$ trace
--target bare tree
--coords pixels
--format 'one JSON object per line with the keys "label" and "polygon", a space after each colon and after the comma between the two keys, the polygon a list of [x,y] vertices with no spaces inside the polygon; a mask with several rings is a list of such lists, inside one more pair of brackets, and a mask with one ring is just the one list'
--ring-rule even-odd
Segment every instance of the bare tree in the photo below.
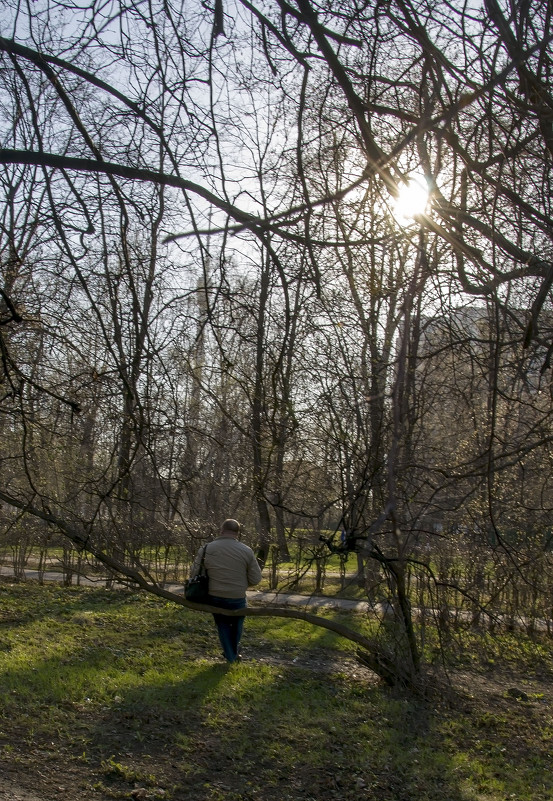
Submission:
{"label": "bare tree", "polygon": [[[359,565],[376,564],[393,607],[398,648],[387,655],[388,670],[414,679],[421,666],[410,582],[433,578],[432,560],[420,557],[420,538],[430,526],[437,554],[443,527],[462,509],[463,526],[490,528],[516,572],[522,561],[502,534],[506,525],[525,526],[512,504],[512,489],[523,475],[536,539],[549,511],[550,394],[551,184],[551,3],[488,0],[480,10],[461,2],[402,0],[358,6],[349,0],[327,3],[235,0],[212,9],[169,2],[68,9],[55,1],[8,9],[0,40],[3,184],[1,326],[3,461],[12,470],[3,500],[59,525],[113,565],[136,571],[147,530],[168,530],[176,519],[192,535],[201,524],[214,525],[207,510],[222,499],[255,520],[264,558],[275,521],[282,546],[287,518],[341,515],[359,552]],[[414,172],[430,187],[430,202],[412,225],[400,226],[393,215],[394,202]],[[486,306],[486,329],[465,332],[454,310],[472,299]],[[220,446],[232,440],[238,469],[226,469]],[[313,503],[314,476],[324,476],[324,497]],[[462,447],[453,450],[442,427],[455,430]],[[439,424],[438,404],[451,422]],[[466,355],[468,375],[458,366]]]}

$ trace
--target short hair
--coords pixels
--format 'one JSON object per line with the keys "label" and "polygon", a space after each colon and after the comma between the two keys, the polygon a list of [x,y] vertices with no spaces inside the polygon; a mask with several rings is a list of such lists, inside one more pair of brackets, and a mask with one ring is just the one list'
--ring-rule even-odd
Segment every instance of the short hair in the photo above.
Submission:
{"label": "short hair", "polygon": [[241,528],[240,524],[237,520],[233,519],[228,519],[223,522],[221,529],[222,532],[225,531],[231,532],[236,534],[240,533]]}

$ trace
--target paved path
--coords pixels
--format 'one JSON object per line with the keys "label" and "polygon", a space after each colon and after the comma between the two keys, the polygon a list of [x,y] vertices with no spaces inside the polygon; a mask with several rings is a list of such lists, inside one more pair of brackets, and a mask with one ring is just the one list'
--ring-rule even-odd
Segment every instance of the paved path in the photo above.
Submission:
{"label": "paved path", "polygon": [[[339,608],[345,610],[361,612],[371,611],[380,615],[386,615],[392,611],[390,606],[386,604],[370,604],[365,601],[359,601],[314,595],[308,596],[299,594],[266,592],[251,589],[247,594],[248,600],[262,604],[280,606],[291,606],[315,611],[324,607]],[[106,586],[106,577],[91,578],[83,575],[79,577],[75,574],[73,578],[73,584],[79,583],[83,586]],[[502,615],[493,614],[494,623],[504,623],[509,626],[524,629],[528,628],[529,623],[528,619],[521,617],[515,620],[504,620]],[[553,627],[553,620],[533,620],[532,624],[536,630],[549,633]],[[55,571],[45,571],[42,580],[62,583],[64,574]],[[167,583],[163,588],[179,595],[183,595],[183,584]],[[0,576],[14,576],[13,569],[9,566],[0,566]],[[468,623],[472,618],[472,613],[465,611],[459,611],[456,616]],[[38,580],[39,576],[39,571],[30,569],[25,571],[25,578]],[[128,585],[115,582],[113,587],[124,587]],[[414,618],[420,612],[414,607],[412,611]],[[431,614],[431,609],[426,611]]]}
{"label": "paved path", "polygon": [[307,607],[316,609],[326,607],[338,607],[345,610],[362,611],[367,611],[369,607],[368,603],[363,601],[359,601],[322,596],[308,596],[290,593],[282,593],[254,591],[247,591],[248,600],[271,605],[284,606]]}
{"label": "paved path", "polygon": [[[290,593],[277,593],[272,591],[266,592],[251,589],[247,594],[248,600],[263,604],[281,606],[290,606],[317,609],[325,607],[331,607],[363,612],[368,610],[369,606],[367,602],[312,595],[312,596]],[[78,582],[82,586],[106,586],[106,577],[93,578],[83,575],[78,576],[74,573],[72,582],[75,586]],[[48,570],[43,573],[43,581],[63,583],[63,574],[59,572]],[[183,584],[167,583],[163,588],[179,595],[183,595]],[[39,571],[31,569],[25,569],[24,574],[26,579],[39,580]],[[13,577],[14,573],[12,567],[0,565],[0,576]],[[127,586],[116,582],[114,586],[120,587]]]}

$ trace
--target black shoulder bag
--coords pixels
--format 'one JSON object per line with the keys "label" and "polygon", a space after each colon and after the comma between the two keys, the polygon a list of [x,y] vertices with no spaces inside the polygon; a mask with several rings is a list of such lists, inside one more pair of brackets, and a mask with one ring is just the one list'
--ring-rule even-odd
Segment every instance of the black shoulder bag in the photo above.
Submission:
{"label": "black shoulder bag", "polygon": [[203,550],[201,561],[197,575],[189,579],[185,585],[185,596],[186,600],[196,603],[207,603],[209,591],[209,581],[207,571],[204,564],[207,543]]}

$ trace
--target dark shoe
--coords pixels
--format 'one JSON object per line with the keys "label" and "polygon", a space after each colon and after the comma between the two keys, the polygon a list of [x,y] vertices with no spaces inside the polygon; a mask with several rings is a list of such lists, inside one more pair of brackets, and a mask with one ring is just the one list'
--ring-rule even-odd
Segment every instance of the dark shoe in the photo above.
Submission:
{"label": "dark shoe", "polygon": [[227,662],[229,664],[233,664],[239,662],[243,661],[242,660],[240,655],[238,655],[233,659],[228,659]]}

